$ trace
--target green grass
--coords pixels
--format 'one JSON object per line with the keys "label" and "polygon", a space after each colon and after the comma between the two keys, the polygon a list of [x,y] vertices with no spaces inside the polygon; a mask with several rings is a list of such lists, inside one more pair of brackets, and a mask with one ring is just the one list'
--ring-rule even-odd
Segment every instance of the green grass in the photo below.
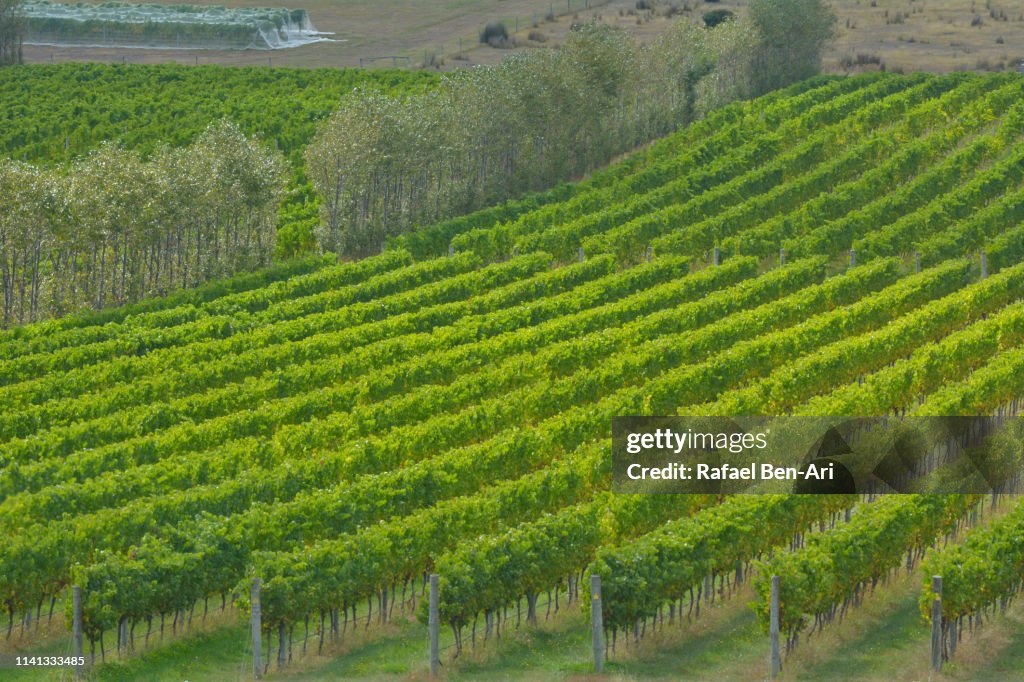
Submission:
{"label": "green grass", "polygon": [[[484,643],[481,626],[476,649],[469,647],[468,635],[462,656],[453,660],[451,632],[442,629],[442,675],[444,679],[481,681],[518,680],[761,680],[766,670],[767,641],[747,604],[754,595],[745,587],[730,599],[703,610],[699,620],[674,624],[627,646],[622,635],[602,677],[591,673],[589,625],[574,606],[533,628],[511,626],[501,637]],[[872,682],[931,680],[955,682],[1024,680],[1024,604],[1016,604],[997,622],[964,639],[953,662],[938,676],[928,677],[930,630],[919,614],[917,600],[922,578],[918,570],[882,585],[843,621],[802,642],[785,662],[781,679],[825,682],[838,679]],[[397,619],[390,625],[359,628],[317,656],[315,635],[310,638],[308,656],[300,658],[299,626],[296,630],[295,660],[287,670],[279,674],[272,659],[267,679],[324,681],[345,680],[427,680],[427,629],[417,622]],[[105,682],[162,681],[214,682],[251,679],[248,628],[234,624],[172,641],[128,660],[112,661],[95,669],[89,679]],[[46,682],[71,678],[57,670],[4,670],[0,678],[17,682]],[[53,637],[34,653],[67,654],[70,647],[66,637]]]}

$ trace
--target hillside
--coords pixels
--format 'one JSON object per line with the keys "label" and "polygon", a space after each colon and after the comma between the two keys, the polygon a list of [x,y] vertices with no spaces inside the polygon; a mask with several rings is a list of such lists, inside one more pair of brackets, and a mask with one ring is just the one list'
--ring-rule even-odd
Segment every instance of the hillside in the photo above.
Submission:
{"label": "hillside", "polygon": [[[605,595],[631,607],[606,624],[624,628],[659,613],[710,573],[723,581],[730,568],[787,545],[788,538],[831,520],[854,502],[781,501],[773,497],[735,498],[717,506],[697,496],[616,496],[610,492],[610,419],[625,414],[880,414],[903,409],[919,414],[988,414],[1015,406],[1024,388],[1024,77],[1013,75],[871,75],[811,80],[748,103],[733,104],[587,180],[395,239],[383,254],[352,263],[309,262],[121,311],[67,318],[0,333],[0,522],[7,540],[0,548],[0,595],[14,632],[0,651],[69,650],[59,611],[71,614],[70,586],[81,586],[87,654],[108,660],[184,644],[205,619],[227,632],[245,622],[251,579],[260,577],[265,656],[297,667],[317,649],[374,659],[372,633],[415,616],[426,572],[440,573],[442,619],[464,646],[500,612],[524,627],[540,593],[588,602],[584,570],[629,564],[615,552],[649,552],[648,594],[638,599],[627,581]],[[845,533],[871,522],[904,528],[908,544],[886,546],[899,559],[950,529],[916,520],[933,512],[957,520],[972,506],[962,500],[931,504],[911,495],[894,508],[859,502]],[[708,547],[696,574],[664,560],[692,533],[720,526],[743,534]],[[188,679],[210,679],[251,669],[244,638],[220,672],[195,668]],[[627,675],[643,664],[642,655],[616,664]],[[892,566],[880,561],[865,576],[876,580]],[[97,668],[98,679],[118,674],[119,664]],[[810,605],[786,622],[820,616]],[[1021,542],[1008,524],[1009,558]],[[455,675],[455,647],[442,656]]]}

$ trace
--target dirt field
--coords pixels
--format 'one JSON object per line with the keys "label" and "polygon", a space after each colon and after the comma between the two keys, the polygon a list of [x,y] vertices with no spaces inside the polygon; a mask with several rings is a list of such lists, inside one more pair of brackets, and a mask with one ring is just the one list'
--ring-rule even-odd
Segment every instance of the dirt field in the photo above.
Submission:
{"label": "dirt field", "polygon": [[[636,0],[327,0],[286,0],[278,4],[307,9],[317,29],[334,32],[337,41],[275,51],[200,51],[26,47],[26,57],[31,62],[87,60],[145,63],[161,62],[242,64],[307,67],[374,66],[402,66],[446,69],[501,61],[511,50],[479,45],[478,34],[487,21],[504,20],[520,49],[559,45],[574,22],[595,19],[627,29],[644,42],[657,35],[670,20],[700,21],[703,13],[720,7],[741,13],[746,0],[726,0],[710,3],[687,0],[660,1],[654,11],[636,10]],[[840,18],[838,39],[826,59],[827,72],[849,72],[882,68],[907,71],[998,70],[1018,68],[1024,57],[1024,6],[1016,0],[834,0],[833,4]],[[235,0],[228,4],[255,6],[273,5],[265,0]],[[222,4],[221,0],[194,0],[199,3]]]}

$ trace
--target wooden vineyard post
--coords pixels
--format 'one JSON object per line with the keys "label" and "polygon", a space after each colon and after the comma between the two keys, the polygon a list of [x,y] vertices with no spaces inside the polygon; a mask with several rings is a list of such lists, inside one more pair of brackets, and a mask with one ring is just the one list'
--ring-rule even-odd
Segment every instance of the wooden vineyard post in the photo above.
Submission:
{"label": "wooden vineyard post", "polygon": [[987,262],[987,257],[986,253],[983,249],[980,254],[981,279],[985,279],[988,273]]}
{"label": "wooden vineyard post", "polygon": [[780,265],[785,265],[786,261],[786,252],[785,248],[780,248],[779,253],[779,257]]}
{"label": "wooden vineyard post", "polygon": [[652,261],[653,257],[653,246],[649,245],[646,248],[646,260],[649,264]]}
{"label": "wooden vineyard post", "polygon": [[450,242],[448,250],[448,256],[451,257],[454,255],[454,247],[453,243]]}
{"label": "wooden vineyard post", "polygon": [[936,672],[940,672],[942,667],[942,622],[941,609],[942,577],[935,574],[932,578],[932,590],[934,594],[934,598],[931,617],[932,625],[931,652],[931,659],[932,669]]}
{"label": "wooden vineyard post", "polygon": [[604,637],[603,616],[601,592],[601,580],[599,575],[591,575],[591,600],[592,642],[595,671],[599,673],[603,672],[604,650]]}
{"label": "wooden vineyard post", "polygon": [[770,677],[773,678],[777,677],[781,670],[780,631],[780,576],[772,576],[771,581],[770,606],[770,640],[771,644],[770,655]]}
{"label": "wooden vineyard post", "polygon": [[255,679],[260,679],[262,676],[262,666],[261,643],[262,645],[261,622],[260,589],[260,580],[258,577],[253,580],[251,591],[251,632],[253,648],[253,674]]}
{"label": "wooden vineyard post", "polygon": [[720,263],[720,251],[718,247],[713,247],[713,265],[718,266]]}
{"label": "wooden vineyard post", "polygon": [[849,253],[850,257],[849,262],[849,264],[851,268],[856,266],[856,251],[852,248]]}
{"label": "wooden vineyard post", "polygon": [[439,578],[438,574],[431,574],[429,578],[430,591],[429,596],[429,613],[428,624],[430,643],[429,653],[430,659],[430,673],[431,677],[437,677],[439,674]]}
{"label": "wooden vineyard post", "polygon": [[83,652],[83,630],[82,607],[81,588],[77,585],[72,586],[73,604],[73,655],[75,659],[74,670],[74,675],[76,679],[84,679],[84,667],[81,663],[84,657]]}
{"label": "wooden vineyard post", "polygon": [[585,255],[584,250],[582,246],[580,246],[578,250],[578,261],[582,263],[585,259]]}
{"label": "wooden vineyard post", "polygon": [[917,273],[921,273],[921,256],[920,252],[915,252],[915,270]]}

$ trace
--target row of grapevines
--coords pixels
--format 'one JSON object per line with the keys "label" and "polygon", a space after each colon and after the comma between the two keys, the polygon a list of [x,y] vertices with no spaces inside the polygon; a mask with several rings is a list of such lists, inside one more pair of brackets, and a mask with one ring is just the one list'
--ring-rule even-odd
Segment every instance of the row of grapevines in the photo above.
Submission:
{"label": "row of grapevines", "polygon": [[767,630],[769,623],[771,576],[780,576],[780,628],[790,639],[808,626],[810,617],[816,623],[831,619],[843,604],[849,603],[864,585],[877,581],[899,566],[908,553],[930,545],[943,534],[951,531],[961,516],[977,502],[976,496],[960,495],[891,495],[858,507],[850,521],[828,533],[810,536],[804,549],[780,554],[760,564],[754,584],[758,597],[755,608],[762,627]]}
{"label": "row of grapevines", "polygon": [[[146,332],[138,334],[142,344],[135,352],[145,355],[145,361],[156,365],[147,369],[154,371],[175,365],[177,356],[187,351],[195,362],[215,357],[220,353],[229,353],[251,348],[268,337],[277,342],[305,337],[322,330],[331,328],[329,315],[340,309],[364,313],[348,323],[353,324],[380,316],[378,302],[387,304],[397,299],[409,310],[432,302],[456,300],[474,292],[473,286],[499,285],[519,271],[531,276],[548,265],[541,253],[489,268],[480,268],[480,261],[468,254],[464,257],[435,260],[394,269],[349,286],[326,292],[280,302],[255,315],[236,311],[187,326],[200,335],[191,339],[188,330],[181,330],[187,338],[170,348],[149,349],[145,344]],[[10,360],[0,371],[0,380],[6,384],[30,381],[49,372],[63,371],[76,377],[81,369],[97,373],[113,364],[117,368],[119,337],[108,342]],[[135,377],[122,368],[120,374],[107,377],[107,381]],[[211,327],[217,330],[210,338],[202,335]],[[333,304],[323,304],[321,297],[335,299]],[[155,330],[154,335],[167,334],[166,330]],[[309,300],[315,304],[305,308]],[[402,312],[400,304],[394,312]]]}
{"label": "row of grapevines", "polygon": [[928,96],[933,89],[941,90],[950,85],[939,81],[928,81],[916,88],[891,88],[892,82],[882,81],[877,87],[860,90],[817,107],[827,113],[820,128],[805,128],[806,121],[822,119],[815,109],[799,119],[794,119],[775,133],[759,138],[750,144],[769,145],[754,163],[731,168],[713,178],[714,183],[690,194],[681,196],[679,201],[656,210],[643,210],[632,219],[608,225],[598,224],[593,226],[570,224],[547,231],[532,246],[536,248],[545,245],[556,252],[560,243],[563,248],[582,242],[584,249],[590,252],[613,252],[624,258],[639,251],[641,247],[655,241],[655,249],[661,250],[656,238],[674,231],[679,225],[687,225],[765,192],[785,182],[794,169],[806,169],[829,158],[845,131],[865,112],[881,104],[863,105],[879,96],[904,97],[912,101]]}
{"label": "row of grapevines", "polygon": [[[663,604],[680,598],[701,584],[706,576],[723,574],[735,570],[738,563],[747,563],[787,542],[797,533],[804,531],[854,503],[852,496],[772,495],[742,495],[729,498],[719,506],[702,511],[690,518],[679,519],[635,540],[601,550],[587,569],[587,574],[601,576],[603,624],[610,629],[628,628],[638,621],[655,613]],[[584,585],[584,610],[590,605],[588,580]]]}
{"label": "row of grapevines", "polygon": [[[417,574],[431,557],[460,538],[494,530],[585,498],[606,480],[610,470],[600,448],[591,447],[570,458],[521,479],[498,484],[476,495],[450,500],[420,512],[305,548],[296,555],[288,552],[260,552],[255,559],[255,569],[262,579],[261,610],[267,623],[298,619],[313,612],[371,597],[384,586]],[[135,560],[118,563],[116,572],[106,563],[97,563],[76,571],[76,580],[83,590],[83,615],[86,630],[92,635],[112,626],[121,616],[142,617],[155,612],[142,609],[155,607],[157,613],[191,605],[201,596],[211,574],[220,568],[207,560],[190,564],[202,573],[196,576],[177,570],[173,563],[161,561],[158,551],[149,554],[145,545],[137,548]],[[124,585],[141,586],[139,590],[123,590]],[[174,594],[168,594],[167,585],[175,586]],[[160,596],[171,599],[170,603],[160,603]]]}
{"label": "row of grapevines", "polygon": [[[452,327],[431,330],[415,339],[415,353],[391,352],[381,344],[371,344],[349,353],[284,367],[265,376],[249,378],[238,384],[165,403],[151,403],[127,412],[123,410],[66,428],[40,432],[34,438],[10,443],[9,461],[29,461],[53,454],[64,455],[84,446],[95,447],[122,437],[142,436],[187,420],[180,428],[196,428],[217,417],[231,418],[235,400],[260,399],[277,402],[294,396],[296,401],[317,399],[303,394],[313,389],[347,386],[352,401],[378,400],[423,384],[448,383],[469,369],[604,327],[594,317],[624,325],[637,318],[637,301],[647,303],[643,311],[649,314],[706,294],[753,274],[756,263],[738,260],[721,268],[678,279],[672,277],[686,271],[686,262],[668,260],[601,278],[541,300],[546,303],[564,301],[564,315],[558,317],[555,306],[545,305],[547,313],[510,316],[505,306],[491,312],[463,317]],[[30,424],[40,422],[40,414],[24,413],[15,416]],[[480,309],[482,301],[497,299],[497,291],[468,304]],[[75,403],[63,404],[64,411],[75,414]],[[403,350],[409,346],[410,338],[399,344],[386,342]],[[562,288],[565,278],[549,284],[551,289]],[[267,402],[266,410],[276,409],[275,402]],[[523,299],[521,312],[532,302]]]}
{"label": "row of grapevines", "polygon": [[[922,263],[929,264],[937,262],[985,247],[988,252],[999,251],[999,243],[1004,240],[1003,233],[1024,222],[1024,187],[1020,187],[983,207],[955,225],[940,233],[932,235],[916,244]],[[993,271],[1013,260],[1001,262],[996,258],[990,259],[989,268]]]}
{"label": "row of grapevines", "polygon": [[914,410],[914,414],[929,416],[987,414],[1017,401],[1024,392],[1024,347],[1019,346],[1004,351],[994,356],[990,361],[978,368],[967,379],[945,385],[932,393]]}
{"label": "row of grapevines", "polygon": [[[52,401],[11,413],[0,419],[0,432],[12,435],[35,433],[35,440],[60,438],[64,451],[74,442],[67,443],[67,429],[62,433],[47,433],[45,428],[89,420],[93,423],[78,423],[71,433],[104,429],[102,422],[115,420],[136,435],[185,419],[198,420],[230,412],[235,403],[231,396],[253,400],[284,397],[330,384],[345,378],[350,379],[366,372],[340,373],[345,363],[335,354],[297,363],[285,363],[278,369],[253,376],[243,376],[241,384],[218,385],[199,394],[192,392],[177,398],[169,387],[179,385],[173,376],[158,375],[150,381],[133,383],[129,391],[110,391],[104,401],[85,396],[78,399]],[[487,318],[500,315],[512,305],[524,305],[554,297],[562,293],[603,285],[609,290],[618,279],[640,285],[649,280],[664,281],[687,270],[686,261],[664,261],[656,265],[613,274],[609,258],[597,258],[581,264],[541,272],[535,276],[517,280],[477,297],[420,310],[415,314],[428,320],[453,319],[459,324],[474,316]],[[364,350],[373,344],[372,339],[369,344],[355,345],[355,349]],[[127,403],[132,415],[118,408]],[[156,402],[146,402],[146,396],[157,396]],[[193,390],[201,390],[201,386],[192,385]]]}
{"label": "row of grapevines", "polygon": [[813,354],[778,369],[765,379],[741,390],[728,393],[715,402],[696,409],[697,414],[717,415],[740,414],[785,414],[814,394],[829,394],[839,382],[849,381],[876,368],[901,359],[931,339],[945,336],[1015,301],[1024,289],[1024,262],[947,296],[930,302],[878,330],[859,336],[850,336]]}
{"label": "row of grapevines", "polygon": [[[21,333],[0,344],[0,358],[7,359],[105,341],[133,331],[176,327],[211,315],[210,308],[214,302],[253,311],[268,307],[272,302],[310,294],[331,287],[348,286],[379,274],[412,263],[408,253],[398,250],[352,263],[333,264],[333,259],[328,257],[285,263],[266,270],[208,283],[194,289],[106,311],[87,313],[90,317],[106,314],[109,319],[89,325],[75,326],[62,318],[14,329]],[[120,316],[112,315],[113,310],[122,312]]]}
{"label": "row of grapevines", "polygon": [[[912,111],[926,112],[934,123],[920,139],[907,140],[906,130],[912,128],[910,116],[869,137],[861,144],[848,149],[813,174],[804,178],[804,182],[813,182],[818,175],[829,171],[831,166],[845,162],[846,157],[860,155],[863,144],[880,145],[890,152],[887,159],[870,167],[857,179],[839,184],[825,182],[817,186],[828,188],[793,211],[765,219],[758,225],[720,239],[719,247],[724,254],[739,253],[769,255],[785,241],[810,231],[827,220],[834,220],[891,190],[894,185],[905,182],[946,154],[969,132],[966,125],[948,129],[940,125],[950,113],[957,114],[965,104],[968,108],[989,107],[990,99],[1018,96],[1019,89],[1011,85],[991,92],[981,99],[967,99],[977,94],[976,88],[980,83],[970,81],[938,99],[925,102]],[[712,237],[719,238],[726,233],[720,229],[711,232]],[[666,236],[663,240],[671,250],[674,237]],[[965,120],[984,121],[980,116],[965,116]],[[962,256],[963,251],[949,253],[946,257]]]}
{"label": "row of grapevines", "polygon": [[[143,356],[121,357],[114,355],[107,360],[72,368],[60,375],[44,374],[50,369],[60,369],[62,353],[43,354],[41,363],[26,373],[44,372],[39,378],[22,377],[17,364],[32,364],[28,359],[9,361],[15,365],[5,369],[6,385],[0,388],[0,396],[14,404],[36,403],[64,395],[83,392],[144,376],[181,365],[215,359],[222,355],[308,337],[318,333],[384,317],[387,311],[373,298],[390,293],[400,302],[430,292],[437,303],[464,298],[467,284],[501,272],[510,277],[525,269],[531,274],[548,265],[538,253],[512,262],[480,269],[480,261],[470,253],[451,259],[438,259],[383,274],[351,287],[354,304],[335,311],[286,321],[233,334],[230,330],[211,338],[170,348],[158,349]],[[410,300],[403,309],[415,309],[414,303],[422,305],[427,302]],[[240,314],[224,318],[223,323],[230,325]],[[45,365],[47,361],[57,364],[52,368]],[[422,285],[435,282],[433,289]],[[15,380],[23,383],[11,385]]]}
{"label": "row of grapevines", "polygon": [[966,377],[972,370],[988,361],[994,355],[1024,342],[1024,304],[1015,303],[994,314],[940,340],[920,346],[910,356],[867,376],[862,380],[837,387],[828,394],[816,397],[793,409],[793,414],[806,415],[828,415],[887,414],[907,408],[948,382]]}
{"label": "row of grapevines", "polygon": [[1024,151],[1016,151],[997,162],[947,194],[942,196],[916,212],[895,221],[856,240],[853,245],[858,254],[862,253],[868,258],[880,255],[893,255],[907,252],[910,244],[934,234],[944,232],[949,225],[973,216],[977,207],[998,199],[1019,188],[1024,174]]}
{"label": "row of grapevines", "polygon": [[797,255],[838,252],[853,245],[857,239],[877,229],[879,225],[889,224],[926,206],[932,199],[953,191],[976,172],[983,163],[1006,153],[1006,146],[993,136],[980,136],[939,163],[868,204],[837,219],[828,222],[803,235],[789,238],[782,243],[788,252]]}
{"label": "row of grapevines", "polygon": [[536,596],[587,566],[599,548],[647,532],[670,519],[689,515],[716,502],[716,497],[708,495],[619,495],[604,493],[590,501],[515,527],[503,533],[471,540],[442,555],[435,560],[434,571],[440,575],[440,618],[457,632],[482,612],[493,612],[525,596],[528,605],[527,622],[535,622]]}
{"label": "row of grapevines", "polygon": [[[363,442],[357,447],[367,450],[383,440],[389,452],[411,452],[417,442],[426,447],[468,436],[462,423],[482,420],[473,432],[482,434],[482,429],[495,429],[535,410],[557,410],[571,402],[576,394],[588,395],[619,382],[635,382],[639,366],[654,372],[688,360],[694,362],[713,350],[716,339],[750,338],[756,332],[797,318],[815,307],[795,308],[796,301],[826,309],[849,297],[854,298],[866,292],[845,282],[885,284],[895,276],[892,262],[878,269],[872,269],[836,285],[789,296],[778,307],[782,310],[777,317],[751,324],[752,315],[743,312],[719,320],[721,314],[734,312],[737,303],[771,300],[805,283],[810,272],[803,269],[784,270],[748,289],[712,297],[699,303],[641,320],[625,331],[625,337],[671,333],[680,335],[707,324],[707,329],[666,351],[664,341],[647,343],[642,352],[620,354],[614,363],[561,379],[556,378],[564,372],[562,358],[568,358],[573,366],[586,356],[602,357],[608,336],[596,332],[587,346],[574,339],[540,367],[552,373],[553,383],[521,389],[513,393],[524,401],[512,401],[509,395],[495,397],[454,414],[438,414],[424,424],[404,427],[405,440],[388,435]],[[45,487],[69,476],[81,481],[105,471],[113,471],[169,457],[187,448],[201,448],[212,440],[222,442],[238,433],[231,425],[246,422],[245,433],[290,421],[271,408],[264,412],[246,412],[231,420],[212,420],[207,428],[184,426],[146,438],[73,453],[62,459],[48,459],[8,465],[2,484],[3,495]],[[350,430],[352,421],[345,412],[277,430],[263,451],[280,452],[283,458],[335,446]],[[387,426],[388,417],[373,421],[369,428],[379,432]],[[700,294],[699,279],[693,288]]]}
{"label": "row of grapevines", "polygon": [[[624,187],[612,186],[590,199],[586,210],[580,211],[579,200],[566,207],[553,205],[535,214],[527,214],[514,221],[498,225],[483,225],[478,229],[461,234],[452,241],[452,247],[458,250],[469,250],[490,258],[503,258],[523,238],[542,234],[566,222],[581,223],[596,226],[616,224],[677,199],[680,192],[692,192],[691,187],[703,188],[723,173],[732,173],[736,167],[748,168],[751,162],[770,148],[759,142],[742,144],[751,137],[745,134],[748,127],[757,130],[772,130],[764,127],[765,122],[747,115],[689,147],[641,172],[644,177],[654,177],[657,181],[623,182]],[[858,79],[852,79],[844,83],[836,82],[825,90],[841,94],[865,85]],[[812,91],[800,109],[813,107],[821,101],[820,92]],[[537,244],[520,244],[521,249],[545,248]],[[793,114],[793,103],[789,103],[786,110]],[[562,240],[554,240],[547,244],[561,245]],[[710,171],[704,167],[710,163],[714,166]]]}
{"label": "row of grapevines", "polygon": [[[286,499],[302,488],[322,487],[353,473],[354,466],[364,467],[364,472],[396,467],[404,457],[419,456],[444,446],[441,441],[453,430],[444,417],[438,417],[439,427],[428,427],[423,439],[415,439],[416,429],[386,439],[357,443],[359,447],[279,468],[276,479],[262,474],[244,475],[236,482],[138,500],[124,507],[49,525],[47,534],[21,533],[23,540],[11,545],[2,562],[12,568],[0,573],[10,580],[7,591],[12,594],[40,594],[40,590],[57,588],[67,580],[67,569],[83,548],[122,550],[151,530],[170,527],[205,510],[222,512],[247,508],[256,496],[262,499]],[[895,276],[893,262],[860,268],[793,296],[778,305],[768,305],[729,319],[716,334],[697,334],[689,352],[712,352],[728,339],[756,336],[759,331],[794,322],[816,308],[837,306],[873,290]],[[609,417],[624,409],[636,411],[645,402],[655,407],[644,387],[621,389],[607,400],[599,412],[585,405],[560,416],[570,434],[584,425],[599,436],[607,427]],[[905,305],[905,301],[955,284],[959,278],[953,270],[920,278],[908,286],[897,285],[889,295],[883,296],[880,310]],[[616,385],[645,376],[643,371],[618,376]],[[737,359],[733,365],[742,374],[744,362],[748,365],[756,351]],[[460,426],[463,433],[473,434],[481,420],[473,420]],[[27,578],[21,569],[28,565],[49,566],[46,571],[34,570]],[[660,410],[673,401],[670,389],[667,398],[656,404]],[[64,542],[70,536],[83,538],[81,543]],[[306,477],[288,473],[307,470]],[[30,544],[26,539],[31,535],[37,539]],[[864,317],[855,311],[848,317]],[[36,555],[38,561],[25,560]]]}
{"label": "row of grapevines", "polygon": [[[954,626],[960,619],[981,614],[984,609],[1004,603],[1024,588],[1024,502],[1017,502],[1006,515],[992,521],[986,526],[971,530],[962,543],[950,545],[932,553],[924,560],[923,571],[926,576],[942,576],[941,606],[944,629]],[[926,617],[930,614],[934,597],[929,583],[921,595],[921,608]]]}
{"label": "row of grapevines", "polygon": [[[680,392],[680,385],[692,386],[701,384],[694,382],[688,382],[685,377],[672,377],[673,381],[666,387],[672,392],[666,397],[660,398],[655,402],[651,402],[651,397],[649,391],[644,387],[630,395],[621,391],[622,399],[616,400],[614,405],[611,406],[613,411],[600,416],[605,420],[605,428],[607,425],[607,418],[610,414],[614,414],[616,409],[620,410],[624,407],[631,406],[634,411],[640,403],[650,404],[652,409],[656,409],[664,407],[669,402],[674,402],[675,398]],[[886,300],[887,304],[883,309],[890,310],[894,304],[892,297],[883,295],[882,298]],[[756,350],[742,358],[748,366],[757,354]],[[312,580],[313,578],[307,576],[302,580]],[[682,372],[683,375],[690,374],[689,372]],[[864,311],[857,311],[862,314]],[[836,312],[846,312],[844,310]],[[854,309],[859,306],[853,306]],[[656,379],[654,383],[658,383]]]}
{"label": "row of grapevines", "polygon": [[[808,101],[820,101],[852,87],[862,87],[854,80],[825,76],[801,82],[751,101],[730,103],[680,131],[655,142],[646,149],[633,154],[622,161],[595,172],[592,176],[577,184],[562,184],[548,191],[534,194],[418,229],[413,232],[389,238],[389,246],[407,250],[417,259],[442,256],[459,235],[477,230],[487,230],[499,224],[523,220],[537,228],[576,216],[579,211],[591,211],[601,207],[610,198],[621,198],[633,193],[647,191],[666,182],[663,160],[676,158],[710,142],[719,131],[738,127],[753,120],[765,120],[775,126],[806,107]],[[609,195],[600,191],[614,186],[616,190]],[[702,152],[700,158],[708,158],[707,152]]]}
{"label": "row of grapevines", "polygon": [[302,278],[330,265],[335,259],[325,256],[285,261],[260,270],[208,282],[193,288],[115,308],[80,313],[25,326],[0,331],[0,358],[9,359],[19,355],[106,339],[111,336],[111,330],[138,324],[145,327],[170,326],[188,317],[206,302],[221,297],[260,289],[282,281]]}

